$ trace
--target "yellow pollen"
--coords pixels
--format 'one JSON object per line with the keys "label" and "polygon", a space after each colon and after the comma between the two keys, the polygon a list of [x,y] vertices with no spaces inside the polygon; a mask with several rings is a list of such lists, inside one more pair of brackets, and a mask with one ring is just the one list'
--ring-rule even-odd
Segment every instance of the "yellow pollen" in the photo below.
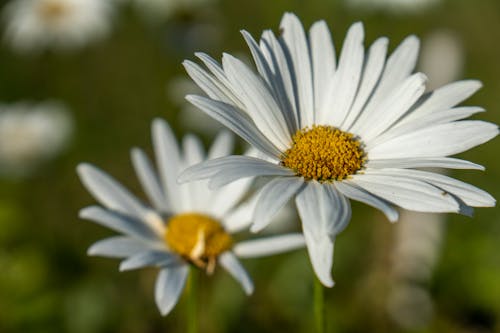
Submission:
{"label": "yellow pollen", "polygon": [[344,132],[334,127],[321,125],[313,125],[312,129],[307,128],[297,131],[292,138],[292,146],[282,155],[281,164],[293,170],[297,174],[309,180],[313,179],[321,182],[346,179],[349,176],[354,174],[363,167],[364,159],[364,152],[361,147],[361,142],[354,138],[351,133]]}
{"label": "yellow pollen", "polygon": [[197,266],[211,271],[215,262],[216,257],[232,247],[232,238],[222,227],[218,221],[206,215],[195,213],[186,213],[173,216],[168,222],[165,236],[165,240],[170,249],[190,261]]}
{"label": "yellow pollen", "polygon": [[63,3],[62,1],[54,0],[41,1],[39,11],[40,9],[40,14],[43,19],[47,21],[54,21],[65,15],[68,9],[68,6]]}

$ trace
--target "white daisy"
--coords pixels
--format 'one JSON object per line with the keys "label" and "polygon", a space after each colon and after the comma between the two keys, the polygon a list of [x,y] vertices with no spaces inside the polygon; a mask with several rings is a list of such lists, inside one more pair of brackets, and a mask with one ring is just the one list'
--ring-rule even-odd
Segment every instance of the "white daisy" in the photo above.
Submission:
{"label": "white daisy", "polygon": [[470,213],[474,206],[493,206],[496,202],[489,194],[475,187],[443,175],[414,169],[422,167],[437,167],[457,169],[484,169],[476,164],[447,156],[459,153],[490,140],[498,134],[498,126],[482,121],[460,120],[483,110],[478,107],[455,107],[481,87],[481,83],[472,80],[455,82],[424,95],[426,76],[420,73],[413,74],[420,42],[413,36],[406,38],[386,60],[388,38],[378,38],[366,53],[363,46],[364,31],[361,23],[354,23],[348,31],[338,62],[327,25],[324,21],[314,22],[307,36],[300,21],[294,14],[286,13],[282,19],[279,36],[268,30],[263,33],[258,44],[247,31],[242,32],[257,65],[258,74],[229,54],[223,54],[222,66],[206,54],[197,54],[208,70],[190,61],[184,63],[189,74],[209,97],[187,96],[188,100],[235,132],[265,155],[266,159],[243,156],[231,156],[205,162],[186,170],[181,176],[180,181],[210,178],[211,187],[217,187],[245,177],[269,176],[269,182],[262,188],[254,216],[253,231],[259,231],[267,225],[272,217],[286,202],[294,197],[302,222],[302,226],[314,270],[324,285],[333,286],[331,273],[334,239],[349,223],[351,212],[349,199],[361,201],[382,210],[391,222],[399,217],[394,205],[413,211]]}
{"label": "white daisy", "polygon": [[[299,233],[235,243],[231,235],[248,227],[254,206],[255,200],[236,206],[251,185],[249,179],[240,181],[211,192],[203,181],[180,185],[176,181],[178,173],[187,166],[201,162],[205,157],[201,142],[190,134],[183,139],[184,155],[180,152],[173,134],[165,121],[155,120],[152,126],[152,135],[158,174],[142,150],[136,148],[132,150],[131,157],[137,175],[152,206],[143,203],[107,174],[88,164],[78,165],[78,172],[83,184],[102,206],[92,206],[80,210],[80,218],[88,219],[124,234],[99,241],[89,248],[88,254],[110,257],[125,258],[120,265],[120,271],[135,269],[147,266],[155,266],[161,268],[156,283],[155,298],[162,315],[168,314],[176,304],[186,281],[190,263],[211,273],[217,263],[224,267],[240,283],[247,294],[253,293],[253,283],[236,257],[259,257],[291,250],[304,246],[303,236]],[[226,131],[217,137],[208,154],[209,159],[228,155],[232,150],[232,137]]]}
{"label": "white daisy", "polygon": [[35,104],[28,102],[17,102],[19,103],[0,105],[0,174],[6,176],[25,176],[42,163],[58,155],[67,145],[73,130],[73,122],[65,106],[57,102],[46,102]]}
{"label": "white daisy", "polygon": [[108,0],[14,0],[6,5],[4,16],[7,22],[4,36],[14,49],[22,52],[33,51],[47,48],[66,49],[72,49],[80,47],[91,41],[106,37],[111,29],[111,22],[112,2]]}

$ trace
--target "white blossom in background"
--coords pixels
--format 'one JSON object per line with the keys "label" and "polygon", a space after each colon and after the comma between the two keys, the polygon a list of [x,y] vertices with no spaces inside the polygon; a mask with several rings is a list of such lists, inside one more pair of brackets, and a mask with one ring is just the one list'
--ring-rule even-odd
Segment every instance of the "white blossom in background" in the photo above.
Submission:
{"label": "white blossom in background", "polygon": [[176,180],[181,170],[204,160],[225,156],[231,152],[233,147],[233,137],[227,132],[220,132],[207,154],[198,138],[192,135],[184,136],[181,150],[167,122],[157,119],[152,123],[152,136],[157,169],[143,151],[136,148],[131,151],[132,162],[139,180],[150,203],[145,203],[134,196],[124,187],[107,174],[94,166],[85,163],[78,166],[78,173],[84,185],[101,205],[84,208],[80,212],[80,217],[93,221],[123,234],[98,241],[89,248],[88,254],[109,257],[121,258],[120,270],[124,271],[150,266],[160,268],[156,281],[155,296],[157,305],[163,315],[168,314],[176,305],[184,287],[190,267],[202,269],[210,275],[219,264],[240,283],[247,294],[251,294],[254,288],[250,277],[241,264],[239,258],[262,257],[304,247],[304,237],[299,233],[295,233],[236,242],[232,235],[244,230],[250,225],[256,201],[255,196],[241,203],[251,184],[251,179],[242,180],[216,190],[210,190],[205,181],[179,185]]}
{"label": "white blossom in background", "polygon": [[47,102],[35,104],[24,102],[7,105],[0,105],[0,175],[5,176],[24,176],[33,170],[42,163],[58,155],[67,145],[73,131],[73,122],[71,116],[62,104],[55,102]]}
{"label": "white blossom in background", "polygon": [[357,10],[384,11],[396,14],[407,13],[416,13],[421,12],[430,8],[440,3],[443,0],[343,0],[347,6]]}
{"label": "white blossom in background", "polygon": [[498,127],[488,122],[464,119],[483,110],[479,107],[458,106],[482,86],[477,80],[465,80],[451,83],[425,94],[427,77],[422,73],[414,73],[419,51],[419,39],[410,35],[389,55],[387,37],[378,38],[365,50],[363,25],[359,21],[349,28],[341,51],[337,55],[327,24],[323,21],[315,22],[307,32],[296,15],[287,12],[282,18],[279,36],[266,29],[257,41],[247,31],[241,31],[253,56],[257,72],[232,55],[224,53],[221,64],[207,54],[195,54],[205,66],[189,61],[183,62],[188,73],[208,96],[187,95],[189,101],[236,133],[266,157],[230,156],[203,162],[184,171],[179,179],[182,183],[206,178],[214,188],[248,177],[267,176],[268,182],[261,189],[251,230],[255,232],[263,230],[279,210],[290,200],[295,200],[313,269],[321,282],[330,288],[334,283],[331,274],[335,238],[347,227],[351,217],[350,198],[378,208],[392,221],[398,220],[397,206],[414,211],[437,213],[452,212],[470,215],[475,207],[492,207],[497,202],[491,195],[471,185],[437,173],[419,170],[424,167],[485,170],[481,165],[451,157],[490,140],[498,135]]}
{"label": "white blossom in background", "polygon": [[16,51],[23,52],[39,51],[45,49],[69,50],[81,47],[90,42],[104,38],[111,32],[112,24],[113,1],[109,0],[11,0],[4,8],[3,14],[6,24],[4,38]]}
{"label": "white blossom in background", "polygon": [[[439,214],[427,214],[415,212],[403,211],[400,217],[400,222],[396,228],[395,239],[395,247],[392,253],[393,264],[391,276],[390,291],[387,306],[389,314],[393,321],[401,327],[408,330],[414,330],[421,329],[426,326],[433,316],[433,299],[428,287],[435,267],[439,258],[446,229],[445,221],[446,216]],[[458,36],[449,31],[443,30],[437,30],[429,34],[423,41],[420,69],[428,75],[430,89],[436,88],[457,79],[463,71],[464,55],[462,44]]]}

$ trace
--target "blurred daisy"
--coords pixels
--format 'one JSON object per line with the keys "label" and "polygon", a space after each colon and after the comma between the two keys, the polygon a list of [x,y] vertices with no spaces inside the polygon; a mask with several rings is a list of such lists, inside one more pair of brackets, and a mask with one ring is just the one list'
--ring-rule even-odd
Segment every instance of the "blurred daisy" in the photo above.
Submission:
{"label": "blurred daisy", "polygon": [[66,49],[72,49],[80,47],[91,41],[107,36],[111,28],[111,20],[112,2],[108,0],[13,0],[6,5],[4,16],[7,22],[4,38],[18,51],[33,51],[47,48]]}
{"label": "blurred daisy", "polygon": [[[158,169],[158,174],[142,150],[132,149],[132,161],[138,177],[152,206],[144,204],[108,175],[89,164],[78,165],[78,172],[84,185],[102,205],[85,208],[80,211],[80,217],[88,219],[124,234],[99,241],[89,248],[88,255],[124,258],[120,265],[121,271],[150,266],[160,267],[160,272],[156,281],[155,299],[162,314],[167,315],[176,304],[186,281],[190,264],[211,273],[218,263],[238,280],[247,294],[253,293],[253,283],[236,257],[259,257],[295,249],[304,246],[304,240],[301,234],[291,234],[236,243],[232,235],[248,227],[254,206],[255,200],[236,206],[250,187],[250,180],[242,180],[215,191],[210,191],[205,181],[179,185],[176,180],[178,172],[187,166],[198,163],[205,159],[201,142],[195,136],[186,136],[183,141],[184,155],[179,149],[172,132],[166,123],[157,119],[152,124],[153,143]],[[232,151],[232,137],[223,131],[216,139],[207,155],[209,159],[227,155]]]}
{"label": "blurred daisy", "polygon": [[460,120],[483,110],[478,107],[455,107],[481,87],[478,81],[458,81],[424,95],[426,76],[420,73],[412,74],[417,58],[419,43],[415,36],[407,37],[386,60],[388,40],[384,37],[377,39],[365,54],[363,45],[364,31],[361,23],[353,24],[347,34],[338,62],[327,25],[323,20],[314,23],[307,36],[300,21],[295,15],[288,13],[283,16],[280,28],[281,35],[277,37],[270,31],[265,31],[258,44],[246,30],[242,32],[256,62],[258,74],[233,56],[224,53],[221,66],[206,54],[197,54],[208,70],[190,61],[184,62],[188,73],[209,97],[187,96],[188,100],[235,132],[259,150],[266,159],[244,156],[231,156],[208,161],[187,169],[181,176],[181,181],[210,178],[210,186],[215,188],[245,177],[269,176],[267,184],[261,189],[254,216],[253,232],[261,230],[270,222],[272,216],[289,200],[295,197],[312,265],[319,279],[327,286],[333,286],[331,275],[334,239],[349,223],[351,212],[349,198],[369,204],[383,211],[390,221],[397,221],[398,215],[394,205],[410,210],[428,212],[457,212],[470,214],[473,206],[494,206],[495,199],[480,189],[443,175],[414,169],[422,167],[436,167],[460,169],[484,169],[476,164],[447,156],[459,153],[490,140],[498,134],[498,126],[482,121]]}
{"label": "blurred daisy", "polygon": [[24,176],[33,170],[42,163],[56,156],[66,147],[73,130],[72,119],[64,106],[56,102],[47,102],[36,104],[25,102],[21,102],[10,105],[0,105],[0,174],[7,176]]}

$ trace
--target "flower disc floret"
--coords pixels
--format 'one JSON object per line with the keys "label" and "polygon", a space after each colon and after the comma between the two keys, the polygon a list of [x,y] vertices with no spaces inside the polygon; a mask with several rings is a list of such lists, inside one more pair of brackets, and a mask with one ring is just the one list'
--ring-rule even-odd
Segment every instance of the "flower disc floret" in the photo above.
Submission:
{"label": "flower disc floret", "polygon": [[204,267],[222,253],[232,248],[233,241],[230,235],[226,232],[218,221],[206,215],[195,213],[184,213],[173,216],[168,222],[167,230],[165,234],[165,240],[170,249],[198,266]]}
{"label": "flower disc floret", "polygon": [[297,131],[292,138],[292,147],[285,151],[282,158],[282,165],[294,170],[297,174],[309,180],[313,179],[321,182],[345,179],[359,171],[363,167],[364,159],[364,152],[361,147],[361,143],[350,133],[345,132],[331,126],[315,125],[311,128],[307,128]]}

